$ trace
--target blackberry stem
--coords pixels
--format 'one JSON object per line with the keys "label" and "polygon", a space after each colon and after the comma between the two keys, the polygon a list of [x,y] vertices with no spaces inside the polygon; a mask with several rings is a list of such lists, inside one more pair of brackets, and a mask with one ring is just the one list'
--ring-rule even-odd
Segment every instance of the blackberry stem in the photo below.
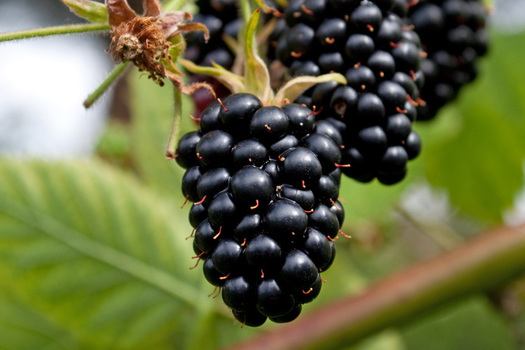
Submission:
{"label": "blackberry stem", "polygon": [[167,147],[166,154],[167,158],[175,158],[175,152],[178,141],[178,137],[180,133],[181,128],[182,110],[182,96],[180,91],[174,86],[173,88],[174,92],[174,115],[172,128]]}
{"label": "blackberry stem", "polygon": [[108,89],[121,75],[126,69],[129,65],[130,61],[119,64],[115,67],[102,84],[97,87],[87,98],[83,103],[84,107],[87,109],[91,107]]}
{"label": "blackberry stem", "polygon": [[87,24],[82,24],[72,25],[58,26],[26,30],[10,32],[0,34],[0,42],[15,40],[25,39],[37,37],[41,37],[55,35],[59,35],[79,33],[88,32],[109,30],[110,26],[108,24],[92,23]]}
{"label": "blackberry stem", "polygon": [[247,23],[249,20],[252,14],[252,11],[250,6],[249,1],[240,1],[241,12],[244,20],[244,23]]}

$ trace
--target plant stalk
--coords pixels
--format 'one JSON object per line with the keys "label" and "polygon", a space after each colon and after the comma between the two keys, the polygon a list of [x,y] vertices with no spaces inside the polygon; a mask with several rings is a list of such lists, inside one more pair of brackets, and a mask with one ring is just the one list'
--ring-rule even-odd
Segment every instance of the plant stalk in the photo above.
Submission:
{"label": "plant stalk", "polygon": [[173,123],[171,133],[168,142],[166,153],[166,157],[169,159],[176,157],[175,153],[176,149],[181,128],[182,112],[182,96],[180,91],[174,86],[173,91],[174,89],[174,105],[175,109]]}
{"label": "plant stalk", "polygon": [[455,249],[425,262],[421,262],[400,272],[378,281],[359,294],[334,302],[291,323],[229,347],[230,350],[251,350],[326,349],[338,349],[358,342],[366,337],[389,327],[396,327],[407,323],[426,313],[446,304],[476,294],[490,292],[502,287],[507,283],[525,273],[525,225],[517,227],[499,227],[478,236]]}
{"label": "plant stalk", "polygon": [[109,30],[110,26],[108,24],[92,23],[87,24],[69,25],[34,29],[19,31],[3,33],[0,34],[0,42],[46,36],[70,34],[87,32]]}
{"label": "plant stalk", "polygon": [[250,7],[249,1],[240,1],[240,10],[245,24],[247,23],[250,18],[252,14],[251,5]]}
{"label": "plant stalk", "polygon": [[84,107],[87,109],[91,107],[110,87],[121,75],[126,69],[129,65],[130,61],[124,62],[117,65],[103,82],[103,83],[96,88],[96,90],[91,93],[83,103]]}

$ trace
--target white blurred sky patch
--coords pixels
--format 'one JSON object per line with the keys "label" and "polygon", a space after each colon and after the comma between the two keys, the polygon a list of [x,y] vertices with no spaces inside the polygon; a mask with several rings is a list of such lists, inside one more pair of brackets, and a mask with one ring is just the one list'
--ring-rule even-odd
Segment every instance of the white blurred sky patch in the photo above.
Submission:
{"label": "white blurred sky patch", "polygon": [[491,24],[498,30],[508,32],[517,32],[525,30],[525,0],[494,0],[493,12],[491,14]]}
{"label": "white blurred sky patch", "polygon": [[[81,103],[103,80],[112,67],[112,63],[97,39],[89,34],[76,34],[74,35],[39,38],[4,43],[0,43],[0,151],[4,153],[27,154],[34,156],[59,157],[66,156],[85,156],[91,154],[102,128],[108,111],[109,99],[106,98],[87,111]],[[0,32],[28,29],[49,26],[39,15],[44,8],[41,1],[32,6],[18,1],[0,3]]]}

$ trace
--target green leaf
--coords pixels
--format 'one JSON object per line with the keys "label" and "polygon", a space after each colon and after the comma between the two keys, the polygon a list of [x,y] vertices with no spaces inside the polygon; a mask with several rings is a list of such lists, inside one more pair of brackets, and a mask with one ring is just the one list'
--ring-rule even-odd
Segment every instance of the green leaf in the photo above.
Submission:
{"label": "green leaf", "polygon": [[63,350],[80,349],[79,345],[71,334],[64,328],[52,321],[45,315],[29,308],[11,295],[3,291],[0,301],[0,338],[2,341],[0,345],[0,349],[4,350],[11,349],[58,349]]}
{"label": "green leaf", "polygon": [[406,350],[402,338],[397,331],[393,330],[386,330],[373,336],[366,338],[365,340],[354,346],[344,348],[344,350],[376,350],[380,349],[397,350]]}
{"label": "green leaf", "polygon": [[493,38],[490,55],[481,62],[480,70],[481,74],[476,82],[464,88],[457,103],[445,109],[439,117],[445,119],[441,125],[445,136],[436,142],[425,144],[426,134],[437,134],[432,125],[417,127],[422,131],[423,149],[425,156],[426,175],[431,184],[447,189],[452,203],[465,213],[485,221],[497,222],[502,220],[502,213],[512,205],[516,194],[523,185],[523,170],[522,165],[525,158],[525,121],[523,117],[525,113],[525,88],[522,83],[525,78],[525,67],[520,63],[525,52],[522,43],[525,38],[523,34],[509,36],[497,35]]}
{"label": "green leaf", "polygon": [[252,14],[246,24],[245,33],[245,50],[246,56],[245,79],[246,92],[252,93],[260,98],[263,102],[273,100],[273,92],[270,86],[270,75],[267,67],[263,60],[257,55],[256,48],[256,37],[255,35],[258,24],[260,12],[260,8],[257,8]]}
{"label": "green leaf", "polygon": [[105,5],[94,1],[86,0],[62,0],[63,3],[76,15],[80,17],[96,23],[108,23],[108,13]]}
{"label": "green leaf", "polygon": [[222,83],[227,89],[233,93],[241,92],[245,90],[244,78],[233,73],[224,68],[216,63],[212,62],[212,67],[203,66],[199,66],[194,63],[190,61],[185,59],[179,58],[178,61],[180,63],[189,71],[193,73],[203,74],[212,77]]}
{"label": "green leaf", "polygon": [[[439,350],[443,349],[452,350],[474,349],[481,350],[517,350],[518,346],[514,342],[509,328],[504,319],[483,297],[474,297],[445,308],[420,320],[419,322],[404,328],[403,332],[406,346],[406,350]],[[429,342],[434,337],[439,336],[439,341]]]}
{"label": "green leaf", "polygon": [[[0,296],[8,292],[16,296],[25,308],[44,315],[54,324],[63,325],[76,341],[91,349],[173,349],[173,338],[177,339],[177,349],[186,349],[191,340],[200,314],[213,319],[212,327],[221,327],[233,321],[224,304],[207,296],[214,289],[205,281],[200,270],[189,270],[194,263],[191,241],[185,240],[191,231],[186,219],[187,211],[180,209],[178,205],[150,191],[134,178],[98,162],[51,163],[0,159],[0,172],[2,179],[0,186],[0,275],[6,283],[0,285]],[[45,332],[50,339],[57,340],[54,332]],[[0,332],[6,332],[6,328],[0,323]]]}

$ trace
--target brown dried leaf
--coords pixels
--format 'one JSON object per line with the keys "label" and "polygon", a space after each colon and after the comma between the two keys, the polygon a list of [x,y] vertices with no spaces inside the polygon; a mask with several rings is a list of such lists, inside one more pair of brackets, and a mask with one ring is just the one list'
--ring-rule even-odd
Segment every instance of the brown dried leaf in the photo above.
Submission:
{"label": "brown dried leaf", "polygon": [[[197,30],[204,30],[209,37],[208,31],[206,27],[199,23],[194,23],[182,24],[186,20],[191,21],[193,18],[191,14],[187,12],[181,11],[176,11],[172,12],[168,12],[162,15],[157,23],[163,32],[165,38],[168,40],[172,38],[178,34],[185,32]],[[200,26],[193,26],[198,25]]]}
{"label": "brown dried leaf", "polygon": [[111,26],[118,26],[120,23],[129,21],[136,17],[137,17],[136,13],[130,8],[126,0],[105,0],[108,12],[108,21]]}
{"label": "brown dried leaf", "polygon": [[144,16],[152,17],[156,17],[160,15],[161,13],[161,6],[158,0],[144,0],[143,2]]}
{"label": "brown dried leaf", "polygon": [[216,99],[216,95],[213,89],[209,84],[204,82],[200,82],[189,85],[184,85],[179,75],[173,73],[166,70],[166,76],[179,91],[183,94],[190,95],[199,89],[203,88],[207,90],[210,94],[213,99]]}

